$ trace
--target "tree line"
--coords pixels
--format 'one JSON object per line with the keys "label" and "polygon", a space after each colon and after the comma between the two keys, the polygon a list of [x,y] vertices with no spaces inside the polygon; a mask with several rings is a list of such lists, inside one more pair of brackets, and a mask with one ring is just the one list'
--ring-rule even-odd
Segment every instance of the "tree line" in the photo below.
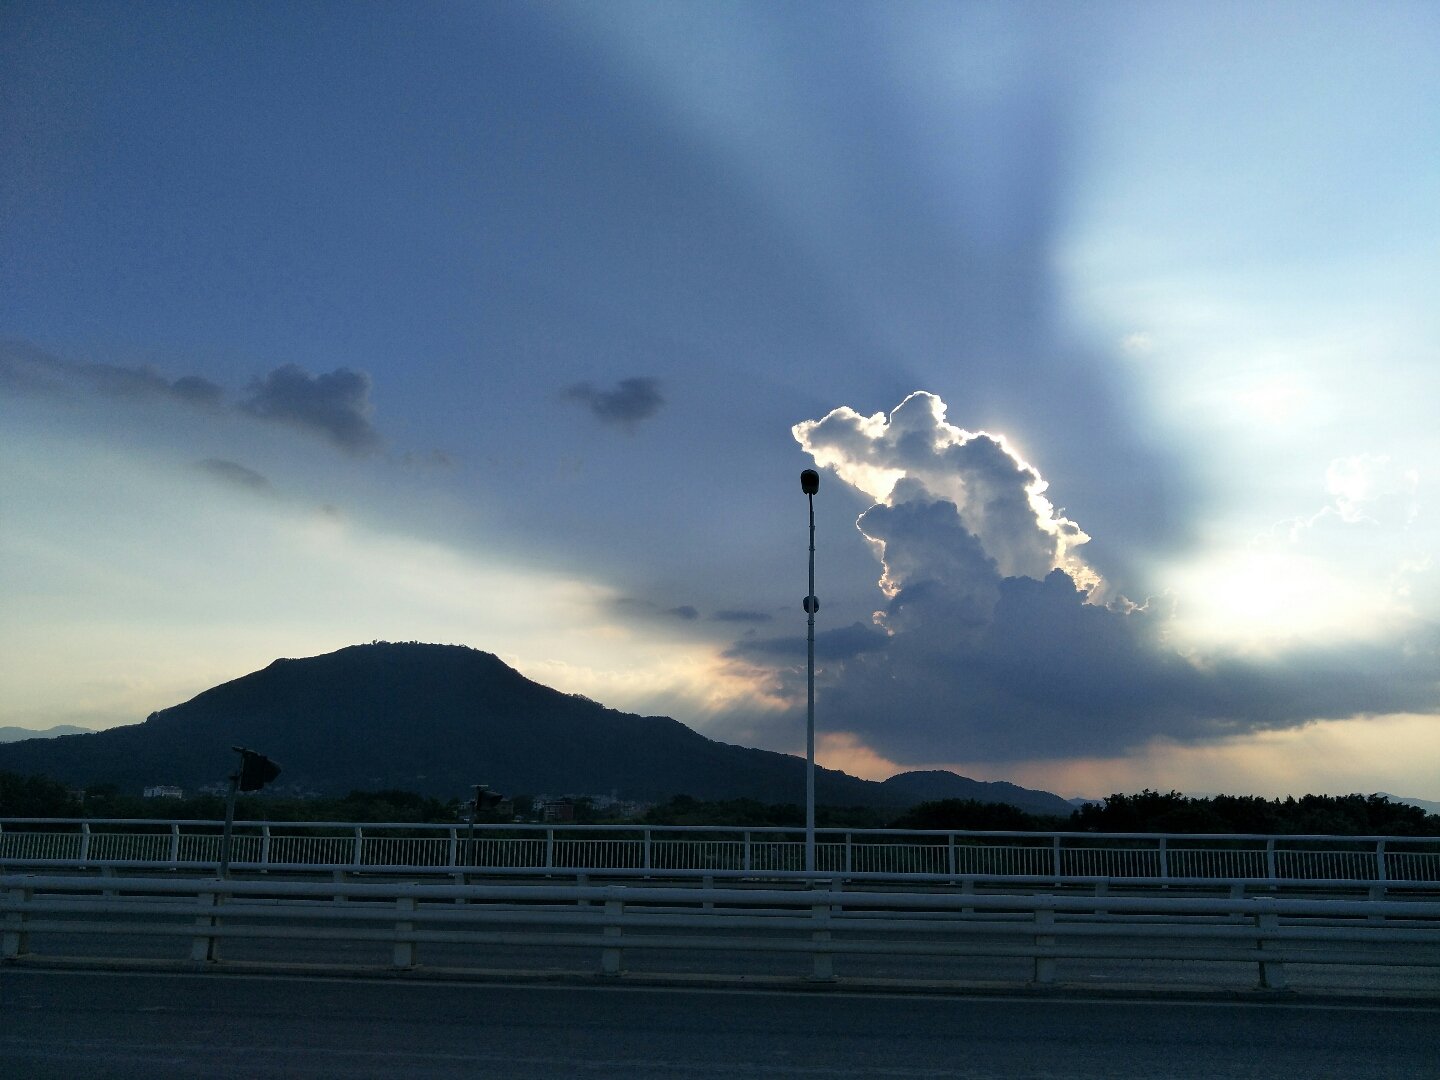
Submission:
{"label": "tree line", "polygon": [[[226,799],[223,795],[203,794],[177,798],[148,798],[122,793],[114,784],[102,784],[78,792],[48,777],[22,775],[0,771],[0,817],[121,818],[196,820],[224,820]],[[409,823],[456,822],[462,801],[457,798],[445,800],[401,790],[355,791],[338,798],[295,798],[265,795],[242,795],[237,798],[236,817],[240,820],[273,821],[328,821]]]}
{"label": "tree line", "polygon": [[[816,823],[820,828],[969,830],[1440,836],[1440,815],[1378,795],[1309,795],[1271,799],[1255,796],[1188,797],[1178,792],[1159,793],[1148,789],[1136,794],[1112,794],[1100,803],[1088,803],[1067,817],[1035,815],[1005,804],[956,799],[923,803],[896,814],[865,807],[816,806]],[[114,785],[100,785],[79,793],[52,779],[0,771],[0,817],[125,818],[221,820],[225,811],[223,795],[201,795],[182,798],[144,798],[120,792]],[[276,796],[241,796],[237,803],[237,819],[263,821],[326,821],[454,824],[469,807],[461,798],[442,799],[391,789],[353,792],[341,797],[299,799]],[[749,799],[703,801],[682,794],[649,809],[640,824],[804,828],[804,808],[798,803],[769,804]],[[582,801],[577,807],[577,821],[606,824],[617,821]],[[530,803],[526,796],[513,799],[515,809],[523,813]]]}

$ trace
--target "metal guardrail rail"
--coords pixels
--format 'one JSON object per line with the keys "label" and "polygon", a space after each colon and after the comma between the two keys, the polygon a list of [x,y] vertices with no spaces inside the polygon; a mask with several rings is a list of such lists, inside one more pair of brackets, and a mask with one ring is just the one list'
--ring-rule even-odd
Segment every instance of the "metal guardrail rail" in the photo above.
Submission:
{"label": "metal guardrail rail", "polygon": [[[817,872],[844,877],[1103,879],[1392,883],[1440,883],[1440,838],[1198,834],[1130,834],[863,830],[817,829]],[[805,866],[802,830],[705,826],[483,826],[388,823],[310,822],[237,822],[233,860],[236,867],[366,871],[500,869],[750,873],[758,876],[799,871]],[[217,821],[156,821],[144,819],[0,819],[0,869],[25,867],[142,866],[205,868],[219,865],[222,823]]]}
{"label": "metal guardrail rail", "polygon": [[224,942],[258,938],[279,941],[389,943],[394,968],[414,968],[424,950],[439,945],[466,945],[465,955],[483,965],[487,946],[560,946],[591,957],[602,975],[619,976],[627,950],[708,950],[729,966],[740,952],[809,955],[811,980],[834,980],[836,958],[870,956],[1018,957],[1033,962],[1031,982],[1056,982],[1056,961],[1065,959],[1227,961],[1254,964],[1260,988],[1284,988],[1287,964],[1440,967],[1440,901],[1357,901],[1309,899],[1079,896],[875,891],[862,889],[684,888],[652,885],[416,884],[393,879],[343,883],[11,874],[0,877],[0,959],[22,963],[36,938],[109,935],[114,942],[178,938],[177,962],[187,942],[191,962],[218,963]]}

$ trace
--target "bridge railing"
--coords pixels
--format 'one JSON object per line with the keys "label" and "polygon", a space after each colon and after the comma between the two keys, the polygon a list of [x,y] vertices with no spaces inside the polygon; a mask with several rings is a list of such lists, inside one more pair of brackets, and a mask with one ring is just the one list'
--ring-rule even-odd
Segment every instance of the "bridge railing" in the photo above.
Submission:
{"label": "bridge railing", "polygon": [[[309,950],[308,963],[333,967],[334,955],[313,948],[328,941],[382,943],[393,948],[393,966],[413,969],[435,945],[465,946],[442,956],[442,963],[483,968],[496,947],[557,947],[589,953],[603,975],[620,976],[625,953],[641,949],[669,957],[707,950],[734,974],[742,952],[810,956],[812,980],[833,980],[836,958],[885,957],[905,978],[907,957],[1009,957],[1033,961],[1030,982],[1055,983],[1057,960],[1238,962],[1255,966],[1259,987],[1284,988],[1287,964],[1440,968],[1440,901],[1189,897],[1157,892],[1145,897],[897,891],[843,887],[783,889],[753,883],[746,888],[672,887],[637,880],[628,884],[417,884],[393,878],[356,882],[247,881],[207,878],[0,874],[0,961],[17,962],[57,950],[74,957],[75,940],[106,936],[135,960],[154,960],[150,941],[161,941],[176,961],[218,962],[223,942],[268,938],[274,962],[294,963],[299,942]],[[1159,977],[1177,977],[1170,966]]]}
{"label": "bridge railing", "polygon": [[[1084,878],[1393,882],[1440,882],[1440,837],[1123,834],[819,829],[816,842],[816,866],[820,873],[888,877]],[[586,870],[652,870],[656,872],[745,872],[757,875],[798,871],[804,867],[804,835],[799,829],[702,826],[431,825],[385,822],[236,822],[231,862],[261,868],[276,866],[381,871],[387,868]],[[157,821],[142,819],[0,819],[0,867],[138,865],[211,867],[220,861],[221,821]]]}

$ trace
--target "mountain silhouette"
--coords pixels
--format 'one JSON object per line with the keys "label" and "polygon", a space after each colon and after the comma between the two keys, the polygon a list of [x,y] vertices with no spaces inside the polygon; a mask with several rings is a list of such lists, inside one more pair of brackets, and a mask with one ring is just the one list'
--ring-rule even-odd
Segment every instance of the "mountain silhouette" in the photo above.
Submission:
{"label": "mountain silhouette", "polygon": [[[442,797],[463,795],[477,782],[507,793],[614,793],[623,799],[658,800],[682,793],[700,799],[751,798],[772,804],[804,801],[804,760],[790,755],[726,744],[704,737],[672,718],[623,713],[531,681],[489,653],[461,646],[373,643],[305,659],[280,659],[259,671],[205,691],[187,702],[152,714],[144,723],[88,734],[33,739],[0,745],[0,770],[41,774],[80,786],[110,783],[137,794],[144,785],[171,784],[189,789],[224,781],[237,765],[231,745],[251,747],[282,764],[281,788],[331,795],[358,789],[399,788]],[[946,772],[905,773],[880,783],[817,767],[816,802],[899,810],[921,801],[949,798],[1004,802],[1034,813],[1068,815],[1071,807],[1059,796],[1003,783],[983,783]]]}
{"label": "mountain silhouette", "polygon": [[0,727],[0,743],[4,743],[36,738],[45,738],[71,734],[89,733],[96,729],[71,725],[58,725],[47,729],[30,729],[13,726],[6,726]]}

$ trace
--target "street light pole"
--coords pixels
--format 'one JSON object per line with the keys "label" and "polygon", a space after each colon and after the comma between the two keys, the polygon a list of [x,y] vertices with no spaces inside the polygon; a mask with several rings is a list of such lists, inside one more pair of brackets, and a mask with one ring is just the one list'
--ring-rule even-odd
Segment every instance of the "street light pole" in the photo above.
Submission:
{"label": "street light pole", "polygon": [[807,742],[805,871],[809,874],[815,872],[815,723],[814,716],[815,694],[815,615],[818,610],[818,600],[815,595],[815,523],[813,496],[818,491],[819,477],[817,471],[806,469],[801,474],[802,491],[806,494],[809,508],[809,551],[808,590],[803,606],[807,614]]}

